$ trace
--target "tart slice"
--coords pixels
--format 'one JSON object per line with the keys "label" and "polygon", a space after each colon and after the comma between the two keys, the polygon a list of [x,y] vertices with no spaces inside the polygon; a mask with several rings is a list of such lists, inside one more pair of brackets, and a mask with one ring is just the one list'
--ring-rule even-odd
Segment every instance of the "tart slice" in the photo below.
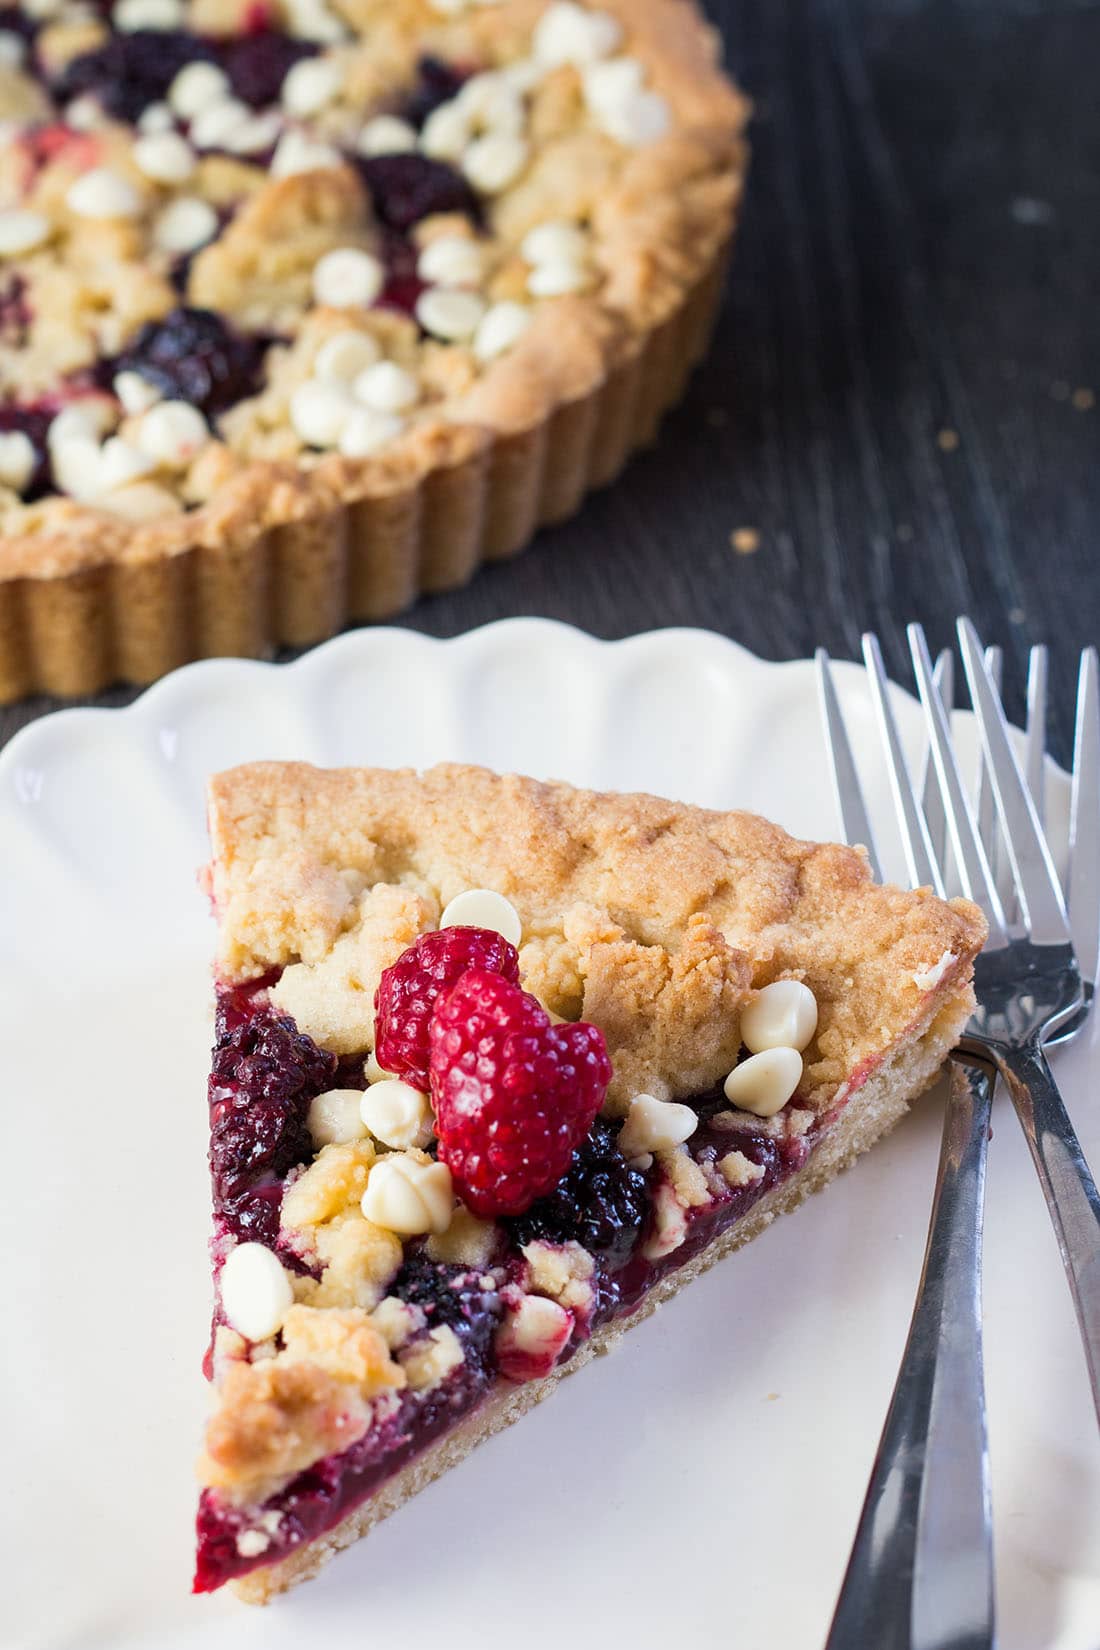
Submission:
{"label": "tart slice", "polygon": [[800,842],[753,815],[707,811],[643,795],[597,794],[456,765],[423,773],[260,764],[224,773],[211,783],[212,895],[219,922],[217,1036],[210,1086],[216,1304],[209,1368],[216,1394],[202,1458],[196,1591],[232,1583],[243,1598],[260,1602],[309,1575],[702,1270],[819,1188],[896,1123],[934,1078],[972,1010],[972,967],[985,927],[972,904],[874,886],[860,851]]}

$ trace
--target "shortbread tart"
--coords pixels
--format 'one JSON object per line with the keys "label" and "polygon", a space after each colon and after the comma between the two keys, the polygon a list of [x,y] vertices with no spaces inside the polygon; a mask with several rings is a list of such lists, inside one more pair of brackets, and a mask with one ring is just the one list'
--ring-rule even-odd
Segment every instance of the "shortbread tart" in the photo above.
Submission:
{"label": "shortbread tart", "polygon": [[718,68],[717,38],[688,0],[391,0],[26,0],[0,7],[0,701],[35,691],[88,693],[117,678],[143,683],[191,658],[313,643],[350,621],[380,619],[522,547],[538,525],[568,517],[589,489],[612,479],[680,394],[710,329],[743,182],[747,104]]}
{"label": "shortbread tart", "polygon": [[597,794],[456,765],[419,773],[262,764],[223,773],[210,786],[210,892],[218,921],[217,1036],[210,1086],[216,1304],[209,1363],[215,1398],[200,1467],[197,1591],[231,1585],[256,1603],[307,1577],[698,1274],[820,1188],[896,1123],[935,1078],[973,1008],[972,969],[985,927],[974,905],[873,884],[862,851],[800,842],[751,814],[712,812],[644,795]]}

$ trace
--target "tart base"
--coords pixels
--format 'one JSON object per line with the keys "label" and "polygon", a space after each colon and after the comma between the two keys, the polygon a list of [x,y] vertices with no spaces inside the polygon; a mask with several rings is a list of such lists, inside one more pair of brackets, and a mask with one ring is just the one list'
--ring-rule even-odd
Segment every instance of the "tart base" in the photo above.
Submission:
{"label": "tart base", "polygon": [[486,439],[469,458],[451,468],[432,470],[416,487],[363,497],[320,518],[314,516],[226,544],[183,543],[153,560],[115,561],[42,578],[22,577],[0,582],[0,704],[40,691],[64,697],[94,693],[117,681],[145,684],[193,659],[218,656],[265,657],[281,646],[301,647],[323,640],[349,624],[391,619],[422,595],[461,586],[484,563],[520,552],[539,527],[564,521],[578,509],[587,493],[614,480],[634,452],[654,441],[661,418],[683,395],[691,370],[706,350],[721,298],[728,250],[724,247],[678,308],[638,341],[632,352],[588,395],[560,406],[532,429]]}
{"label": "tart base", "polygon": [[[956,1042],[970,1014],[969,993],[948,1003],[922,1037],[884,1062],[825,1129],[805,1165],[775,1187],[685,1265],[660,1279],[632,1313],[597,1330],[565,1366],[538,1380],[519,1386],[501,1385],[473,1414],[384,1483],[374,1495],[326,1532],[273,1565],[261,1567],[229,1584],[242,1601],[263,1605],[285,1590],[317,1574],[336,1553],[353,1543],[446,1471],[460,1463],[477,1445],[513,1423],[548,1395],[562,1378],[613,1347],[623,1334],[708,1268],[764,1231],[777,1216],[791,1211],[826,1184],[902,1120],[914,1100],[938,1079],[946,1050]],[[962,1072],[953,1072],[952,1083],[962,1083]]]}

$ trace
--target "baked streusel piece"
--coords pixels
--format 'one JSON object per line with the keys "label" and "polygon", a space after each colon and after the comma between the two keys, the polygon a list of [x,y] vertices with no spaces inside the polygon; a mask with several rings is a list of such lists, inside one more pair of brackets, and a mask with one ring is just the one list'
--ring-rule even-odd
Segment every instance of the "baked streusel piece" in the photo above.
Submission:
{"label": "baked streusel piece", "polygon": [[351,618],[380,618],[522,546],[539,522],[562,518],[652,433],[705,341],[742,187],[746,104],[718,68],[715,36],[685,0],[341,0],[24,0],[0,7],[0,700],[34,688],[86,692],[117,676],[146,681],[190,657],[318,640]]}
{"label": "baked streusel piece", "polygon": [[824,1184],[897,1122],[937,1074],[973,1008],[972,967],[985,930],[975,906],[872,884],[862,852],[801,842],[753,815],[711,812],[643,795],[596,794],[468,767],[397,772],[260,764],[222,774],[210,785],[211,893],[219,924],[217,1037],[210,1086],[216,1304],[208,1365],[216,1393],[201,1464],[197,1591],[232,1582],[243,1598],[260,1602],[308,1575],[700,1272]]}

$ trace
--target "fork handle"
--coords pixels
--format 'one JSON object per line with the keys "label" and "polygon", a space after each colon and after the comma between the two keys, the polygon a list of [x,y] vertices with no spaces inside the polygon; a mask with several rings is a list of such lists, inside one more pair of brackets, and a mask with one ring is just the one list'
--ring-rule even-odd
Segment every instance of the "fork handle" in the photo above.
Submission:
{"label": "fork handle", "polygon": [[1006,1080],[1040,1180],[1057,1237],[1077,1316],[1097,1412],[1100,1420],[1100,1195],[1041,1045],[1032,1044],[996,1051],[997,1062]]}
{"label": "fork handle", "polygon": [[954,1083],[948,1104],[924,1265],[909,1334],[826,1650],[988,1650],[994,1641],[993,1564],[982,1354],[980,1271],[986,1159],[994,1072],[987,1066],[967,1063]]}

